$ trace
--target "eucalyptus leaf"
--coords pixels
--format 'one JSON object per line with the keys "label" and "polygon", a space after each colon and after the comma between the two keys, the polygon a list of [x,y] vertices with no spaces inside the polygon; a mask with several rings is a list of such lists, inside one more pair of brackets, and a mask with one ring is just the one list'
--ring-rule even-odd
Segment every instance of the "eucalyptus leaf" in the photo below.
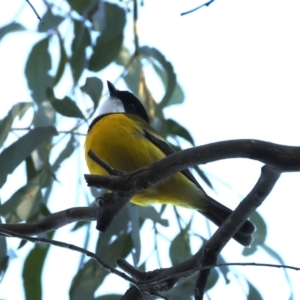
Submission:
{"label": "eucalyptus leaf", "polygon": [[85,299],[90,300],[94,299],[94,294],[97,289],[102,283],[104,279],[108,274],[108,271],[105,270],[98,265],[95,260],[89,259],[84,265],[77,273],[74,277],[72,281],[71,287],[69,291],[70,300],[80,300]]}
{"label": "eucalyptus leaf", "polygon": [[173,119],[168,119],[167,121],[166,119],[168,134],[175,136],[179,136],[179,137],[183,138],[189,142],[194,146],[195,146],[195,144],[193,138],[187,129],[185,128]]}
{"label": "eucalyptus leaf", "polygon": [[191,250],[189,238],[190,222],[186,227],[186,228],[179,232],[179,233],[174,239],[171,243],[169,251],[169,255],[173,266],[177,265],[191,257]]}
{"label": "eucalyptus leaf", "polygon": [[72,9],[76,11],[79,14],[83,16],[87,16],[87,14],[97,8],[98,2],[97,0],[67,0]]}
{"label": "eucalyptus leaf", "polygon": [[[42,299],[42,273],[46,257],[49,249],[49,245],[36,244],[34,248],[30,251],[25,261],[22,274],[23,278],[23,282],[26,299],[37,300]],[[51,237],[54,235],[51,233]]]}
{"label": "eucalyptus leaf", "polygon": [[93,111],[95,111],[97,109],[100,99],[103,89],[103,82],[97,77],[88,77],[86,80],[85,85],[81,87],[81,90],[90,96],[90,97],[94,104],[94,108]]}
{"label": "eucalyptus leaf", "polygon": [[64,73],[65,67],[68,60],[67,54],[65,48],[64,43],[60,35],[58,36],[59,40],[60,54],[60,58],[56,74],[53,81],[53,87],[61,80],[62,76]]}
{"label": "eucalyptus leaf", "polygon": [[97,71],[101,70],[110,64],[117,56],[121,49],[122,44],[123,40],[123,32],[125,25],[126,21],[126,17],[124,9],[117,5],[107,2],[103,3],[105,25],[103,23],[103,29],[97,39],[95,44],[93,48],[93,52],[90,59],[89,64],[89,70],[93,71]]}
{"label": "eucalyptus leaf", "polygon": [[249,291],[248,295],[247,300],[263,300],[262,296],[261,295],[257,289],[248,281],[247,282],[249,287]]}
{"label": "eucalyptus leaf", "polygon": [[89,30],[86,26],[86,24],[82,21],[75,20],[74,23],[74,36],[71,47],[72,53],[71,57],[70,58],[70,63],[74,82],[74,86],[78,81],[83,71],[87,65],[86,55],[86,51],[85,48],[91,45],[91,35]]}
{"label": "eucalyptus leaf", "polygon": [[[8,254],[7,253],[7,242],[6,238],[2,236],[3,237],[0,237],[1,242],[0,253],[0,284],[1,282],[3,277],[5,273],[8,266],[9,258]],[[0,224],[2,223],[0,217]],[[1,206],[0,208],[1,209]],[[1,213],[1,210],[0,211]]]}
{"label": "eucalyptus leaf", "polygon": [[6,25],[5,25],[1,28],[0,29],[0,43],[1,41],[6,34],[7,36],[7,34],[19,31],[23,31],[27,29],[22,25],[18,23],[14,22],[13,22]]}
{"label": "eucalyptus leaf", "polygon": [[41,32],[47,32],[48,30],[55,29],[66,19],[63,17],[58,15],[54,15],[51,8],[49,6],[46,12],[42,18],[43,22],[39,22],[38,25],[38,31]]}
{"label": "eucalyptus leaf", "polygon": [[33,99],[38,105],[47,99],[46,90],[53,86],[53,78],[48,74],[52,67],[50,54],[48,50],[50,38],[48,35],[47,37],[35,44],[32,49],[28,57],[25,68],[25,73],[27,81],[28,86],[31,91]]}
{"label": "eucalyptus leaf", "polygon": [[39,208],[40,202],[37,197],[42,188],[46,186],[51,178],[51,174],[47,171],[43,170],[36,176],[32,179],[25,185],[19,189],[3,204],[1,209],[1,213],[5,218],[7,223],[15,223],[28,220],[32,214],[36,212]]}
{"label": "eucalyptus leaf", "polygon": [[0,147],[2,146],[6,139],[11,129],[14,119],[18,116],[20,120],[29,108],[33,106],[34,105],[30,102],[21,102],[14,105],[13,106],[8,113],[7,116],[0,120]]}
{"label": "eucalyptus leaf", "polygon": [[62,115],[67,117],[71,117],[85,119],[84,116],[81,111],[78,107],[76,103],[70,97],[66,96],[62,99],[60,99],[56,98],[54,94],[52,89],[48,89],[47,92],[49,100],[55,111]]}
{"label": "eucalyptus leaf", "polygon": [[73,136],[71,133],[70,138],[66,145],[61,152],[55,161],[52,166],[52,170],[55,172],[59,169],[62,162],[69,158],[74,152],[75,148],[75,141],[74,134]]}
{"label": "eucalyptus leaf", "polygon": [[1,167],[0,180],[0,187],[2,187],[6,180],[7,176],[13,172],[18,165],[30,155],[32,151],[36,149],[37,147],[58,133],[54,127],[38,127],[31,130],[26,134],[20,138],[15,142],[2,151],[0,155],[0,163]]}
{"label": "eucalyptus leaf", "polygon": [[139,214],[140,218],[147,219],[149,219],[156,223],[157,223],[165,227],[169,227],[169,223],[167,219],[162,219],[161,214],[156,211],[152,206],[148,206],[150,207],[139,207]]}
{"label": "eucalyptus leaf", "polygon": [[163,69],[166,74],[167,79],[166,80],[165,87],[166,91],[164,96],[159,104],[161,108],[161,109],[167,106],[169,103],[174,92],[176,85],[176,75],[175,73],[172,65],[165,57],[160,51],[155,48],[147,47],[149,46],[145,46],[140,49],[140,51],[141,55],[145,56],[152,64],[158,67]]}
{"label": "eucalyptus leaf", "polygon": [[[125,82],[131,91],[136,95],[138,95],[138,92],[140,80],[141,65],[139,59],[137,58],[132,58],[133,54],[131,54],[127,48],[123,45],[122,44],[121,50],[115,60],[115,62],[119,65],[120,65],[127,69],[123,77],[123,78]],[[130,60],[132,62],[129,64]]]}
{"label": "eucalyptus leaf", "polygon": [[132,226],[131,235],[132,240],[134,248],[133,255],[134,266],[137,267],[140,259],[141,251],[140,226],[141,228],[140,219],[139,212],[140,212],[139,208],[135,205],[127,205],[127,207],[131,221]]}

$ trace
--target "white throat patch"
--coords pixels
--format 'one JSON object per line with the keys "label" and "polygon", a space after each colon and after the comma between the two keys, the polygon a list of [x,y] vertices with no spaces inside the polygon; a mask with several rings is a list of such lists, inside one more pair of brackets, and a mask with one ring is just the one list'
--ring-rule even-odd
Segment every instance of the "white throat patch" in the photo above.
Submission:
{"label": "white throat patch", "polygon": [[125,113],[124,105],[123,105],[122,101],[118,99],[113,97],[110,97],[104,101],[100,106],[99,111],[99,115],[102,115],[112,113]]}

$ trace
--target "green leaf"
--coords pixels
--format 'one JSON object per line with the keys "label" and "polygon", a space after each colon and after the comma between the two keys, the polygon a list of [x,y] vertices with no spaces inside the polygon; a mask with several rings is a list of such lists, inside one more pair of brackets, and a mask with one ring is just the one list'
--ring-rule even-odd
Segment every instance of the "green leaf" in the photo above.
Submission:
{"label": "green leaf", "polygon": [[14,105],[13,106],[8,113],[6,117],[1,120],[0,121],[0,147],[2,146],[6,139],[11,129],[14,119],[18,116],[20,120],[28,109],[34,105],[30,102],[21,102]]}
{"label": "green leaf", "polygon": [[[145,46],[140,49],[140,53],[146,57],[152,64],[154,68],[158,74],[161,78],[165,86],[166,92],[164,96],[159,104],[159,108],[161,109],[165,107],[169,104],[174,92],[176,85],[176,75],[173,68],[172,64],[168,61],[167,61],[165,57],[160,51],[155,48],[151,48],[147,46]],[[161,75],[163,74],[157,70],[163,71],[162,70],[166,73],[166,79]]]}
{"label": "green leaf", "polygon": [[176,286],[165,294],[170,300],[189,300],[194,299],[193,294],[194,294],[195,284],[197,276],[197,274],[191,276],[186,279],[180,280]]}
{"label": "green leaf", "polygon": [[[49,245],[44,245],[36,244],[34,248],[30,251],[25,261],[22,274],[25,293],[26,299],[37,300],[42,299],[42,285],[41,283],[43,266],[49,249]],[[51,233],[51,237],[54,235]]]}
{"label": "green leaf", "polygon": [[[266,245],[261,245],[262,249],[270,256],[272,257],[279,262],[280,265],[285,265],[284,261],[280,255],[275,251],[271,248]],[[282,269],[285,275],[287,283],[289,284],[291,292],[292,295],[293,291],[293,288],[290,279],[289,275],[286,268],[284,268]]]}
{"label": "green leaf", "polygon": [[111,63],[117,56],[121,49],[123,38],[123,32],[126,21],[126,17],[124,9],[117,5],[107,2],[103,2],[105,21],[101,35],[97,38],[96,43],[93,48],[93,52],[90,59],[89,64],[89,70],[94,71],[100,71]]}
{"label": "green leaf", "polygon": [[26,159],[25,161],[26,165],[26,171],[27,179],[27,183],[32,179],[38,175],[38,173],[35,168],[34,163],[34,162],[31,155],[29,155]]}
{"label": "green leaf", "polygon": [[194,141],[191,135],[188,130],[174,120],[172,119],[168,119],[167,121],[166,119],[168,133],[171,135],[176,136],[182,137],[183,138],[189,142],[194,146],[195,146]]}
{"label": "green leaf", "polygon": [[121,50],[115,60],[115,62],[119,65],[123,66],[125,68],[126,66],[126,71],[123,77],[124,80],[127,85],[132,92],[136,95],[138,95],[139,90],[140,76],[141,65],[139,61],[139,59],[133,59],[130,64],[131,65],[128,65],[130,61],[132,58],[132,54],[130,54],[129,50],[123,45],[122,44]]}
{"label": "green leaf", "polygon": [[15,223],[28,220],[39,208],[40,201],[38,197],[39,193],[43,187],[47,186],[51,178],[51,174],[47,171],[43,170],[35,177],[29,181],[26,185],[22,187],[18,190],[3,204],[1,209],[1,213],[5,218],[7,223]]}
{"label": "green leaf", "polygon": [[77,221],[71,230],[72,232],[77,230],[85,226],[90,224],[90,221],[79,221],[78,223]]}
{"label": "green leaf", "polygon": [[44,127],[51,126],[55,125],[56,121],[56,113],[51,104],[48,100],[43,102],[40,104],[38,104],[38,108],[36,112],[35,111],[34,122],[34,127]]}
{"label": "green leaf", "polygon": [[81,111],[78,107],[77,105],[70,97],[66,96],[61,100],[55,97],[53,90],[49,88],[48,90],[47,88],[47,92],[49,99],[49,100],[56,112],[57,112],[64,116],[69,117],[73,117],[78,118],[85,119],[84,116]]}
{"label": "green leaf", "polygon": [[2,151],[0,155],[0,164],[1,168],[0,177],[0,187],[2,187],[6,180],[7,176],[13,172],[18,165],[30,155],[32,151],[36,149],[37,147],[58,133],[54,127],[39,127],[31,130],[11,145]]}
{"label": "green leaf", "polygon": [[267,234],[267,226],[264,220],[261,216],[256,210],[251,216],[250,219],[255,225],[257,228],[256,232],[253,235],[254,240],[253,241],[250,248],[244,248],[242,253],[244,256],[248,256],[253,254],[254,253],[258,250],[258,246],[260,246],[264,245]]}
{"label": "green leaf", "polygon": [[97,289],[101,284],[108,273],[108,272],[99,266],[94,260],[90,259],[84,265],[77,273],[75,277],[73,278],[71,286],[69,293],[70,297],[70,300],[80,300],[84,299],[89,300],[94,299],[94,294]]}
{"label": "green leaf", "polygon": [[86,26],[84,22],[79,21],[75,20],[77,21],[74,21],[74,36],[71,47],[72,51],[72,55],[70,58],[70,62],[74,83],[76,85],[81,75],[87,64],[86,57],[86,52],[85,48],[91,45],[91,36],[89,30]]}
{"label": "green leaf", "polygon": [[216,284],[219,278],[219,274],[215,268],[212,268],[210,272],[210,275],[209,275],[206,287],[206,290],[208,290],[214,287]]}
{"label": "green leaf", "polygon": [[48,74],[51,69],[51,58],[48,49],[50,37],[49,36],[44,39],[38,42],[32,49],[29,55],[26,63],[25,72],[26,77],[28,86],[32,93],[33,100],[38,104],[47,100],[46,89],[52,87],[53,83],[53,78]]}
{"label": "green leaf", "polygon": [[204,182],[212,189],[214,189],[214,188],[211,182],[204,172],[203,171],[199,166],[194,166],[193,168]]}
{"label": "green leaf", "polygon": [[14,22],[11,23],[6,25],[1,28],[0,29],[0,43],[4,36],[10,33],[18,31],[23,31],[27,29],[22,25],[18,23]]}
{"label": "green leaf", "polygon": [[[0,254],[0,282],[1,282],[8,266],[9,257],[7,254],[7,243],[6,238],[2,237],[0,237],[1,241]],[[0,217],[0,224],[2,223]]]}
{"label": "green leaf", "polygon": [[74,135],[71,134],[70,138],[68,142],[53,164],[52,169],[55,173],[58,170],[63,161],[70,157],[73,153],[75,149],[75,142]]}
{"label": "green leaf", "polygon": [[262,296],[261,295],[257,289],[248,281],[247,282],[249,286],[249,291],[248,298],[246,299],[251,300],[263,300]]}
{"label": "green leaf", "polygon": [[127,209],[122,209],[113,220],[109,227],[107,228],[105,232],[101,233],[97,242],[96,253],[98,256],[103,257],[103,255],[107,255],[107,246],[111,243],[112,237],[117,237],[121,235],[129,226],[130,219],[129,214]]}
{"label": "green leaf", "polygon": [[[222,266],[218,267],[218,268],[223,276],[226,284],[229,284],[230,282],[230,276],[231,272],[228,266]],[[225,264],[226,262],[223,256],[221,255],[218,256],[217,264]]]}
{"label": "green leaf", "polygon": [[115,294],[105,294],[107,295],[100,296],[94,299],[97,300],[119,300],[121,299],[123,295]]}
{"label": "green leaf", "polygon": [[103,89],[103,83],[99,78],[95,77],[88,77],[86,80],[85,85],[81,87],[81,90],[90,96],[90,97],[94,104],[94,108],[93,111],[95,111],[97,109],[100,99]]}
{"label": "green leaf", "polygon": [[163,226],[168,227],[169,225],[169,223],[167,219],[163,219],[161,218],[161,214],[156,211],[153,207],[149,206],[150,207],[138,207],[139,209],[139,214],[140,218],[145,219],[151,219],[154,223],[158,223],[162,225]]}
{"label": "green leaf", "polygon": [[48,30],[55,29],[61,24],[61,22],[65,20],[65,18],[61,16],[57,15],[54,15],[50,7],[48,9],[42,18],[43,22],[39,22],[38,25],[38,32],[47,32]]}
{"label": "green leaf", "polygon": [[137,267],[140,259],[141,249],[140,228],[141,230],[140,217],[139,212],[140,212],[139,208],[135,205],[127,205],[127,207],[131,221],[132,228],[131,232],[131,236],[134,248],[133,255],[132,253],[133,257],[134,266]]}
{"label": "green leaf", "polygon": [[63,41],[60,35],[58,35],[59,40],[60,52],[60,58],[58,67],[53,83],[53,87],[60,81],[64,72],[66,64],[68,59]]}
{"label": "green leaf", "polygon": [[98,1],[94,0],[67,0],[72,9],[73,9],[78,13],[83,16],[86,16],[89,11],[91,11],[95,10],[98,4]]}
{"label": "green leaf", "polygon": [[170,246],[169,253],[170,258],[173,266],[177,265],[191,257],[191,251],[189,238],[189,234],[188,232],[190,228],[190,221],[189,223],[184,230],[183,230],[175,237]]}

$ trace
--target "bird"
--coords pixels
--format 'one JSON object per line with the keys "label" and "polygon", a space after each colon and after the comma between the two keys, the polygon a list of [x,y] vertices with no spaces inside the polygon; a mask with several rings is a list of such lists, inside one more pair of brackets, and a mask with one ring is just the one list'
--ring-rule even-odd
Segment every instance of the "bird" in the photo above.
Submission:
{"label": "bird", "polygon": [[[93,151],[100,159],[116,170],[124,172],[131,172],[154,163],[175,152],[172,146],[150,125],[150,121],[146,110],[141,102],[135,95],[128,91],[118,90],[111,82],[107,81],[109,96],[102,104],[99,110],[99,114],[91,123],[89,127],[85,142],[85,157],[88,168],[91,174],[98,175],[110,175],[102,167],[91,159],[88,154],[89,150]],[[200,185],[188,168],[177,173],[161,182],[146,189],[136,194],[131,198],[130,202],[137,205],[146,206],[156,203],[172,205],[196,210],[218,226],[222,224],[233,211],[215,200],[209,196]],[[247,220],[232,238],[244,246],[250,246],[253,239],[252,236],[256,229],[255,225],[251,221]]]}

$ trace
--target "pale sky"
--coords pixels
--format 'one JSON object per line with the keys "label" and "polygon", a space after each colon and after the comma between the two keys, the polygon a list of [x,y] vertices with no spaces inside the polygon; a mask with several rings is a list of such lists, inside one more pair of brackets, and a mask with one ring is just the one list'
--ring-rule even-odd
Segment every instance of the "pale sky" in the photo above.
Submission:
{"label": "pale sky", "polygon": [[[186,100],[184,105],[166,109],[165,114],[187,127],[193,135],[196,145],[231,139],[254,138],[287,145],[300,145],[299,125],[300,73],[300,17],[300,1],[224,1],[216,0],[212,5],[180,18],[180,13],[199,5],[199,1],[179,1],[145,0],[145,5],[140,11],[140,43],[158,48],[173,65],[179,82],[184,89]],[[300,266],[300,244],[298,240],[300,187],[300,173],[282,174],[271,194],[258,210],[268,223],[267,245],[279,254],[287,265]],[[1,89],[1,105],[0,118],[5,116],[12,103],[31,100],[23,73],[25,61],[33,41],[38,40],[42,37],[33,33],[16,33],[4,38],[0,43]],[[215,193],[206,188],[207,192],[226,205],[234,208],[250,190],[259,176],[261,164],[249,160],[238,159],[217,162],[203,166],[215,186]],[[77,260],[79,255],[70,251],[53,247],[47,258],[47,266],[43,276],[44,288],[44,299],[67,299],[69,284],[78,267]],[[235,271],[246,276],[259,290],[265,299],[288,299],[290,291],[282,270],[258,267],[234,267]],[[55,186],[56,203],[51,203],[51,211],[57,211],[69,208],[77,198],[77,205],[85,205],[85,199],[76,193],[77,179],[64,180],[73,168],[83,167],[87,173],[84,163],[80,166],[72,160],[64,164],[58,178],[62,183]],[[17,258],[13,260],[1,284],[0,299],[22,299],[22,282],[17,276],[22,270],[21,259],[32,249],[28,246],[16,252]],[[247,262],[279,263],[261,251],[250,257],[240,256],[243,248],[231,240],[222,253],[228,262]],[[244,299],[242,287],[234,280],[228,285],[220,280],[216,288],[208,293],[212,299],[227,298]],[[0,4],[0,24],[8,23],[25,1],[2,0]],[[23,175],[21,166],[8,180],[1,192],[1,200],[7,200],[15,188],[16,174]],[[55,239],[77,244],[81,237],[68,233],[72,226],[58,229]],[[101,292],[113,291],[117,284],[121,292],[126,290],[127,283],[112,276],[101,288]],[[25,26],[34,29],[37,23],[30,8],[26,5],[19,18]],[[288,271],[296,300],[300,298],[299,272]],[[101,79],[114,81],[120,74],[121,69],[112,66],[100,74]],[[162,95],[161,85],[156,79],[148,83],[155,98],[160,99]],[[193,222],[193,231],[200,232],[206,226],[203,218],[197,215],[197,223]],[[171,227],[162,230],[167,237],[173,235],[172,228],[178,230],[174,220],[170,220]],[[152,246],[144,241],[142,260],[150,253],[146,250]],[[14,250],[20,241],[9,239],[9,244]],[[44,11],[39,1],[32,2],[38,11]],[[161,244],[162,253],[167,253],[166,245],[162,239]],[[181,210],[182,215],[188,220],[189,211]],[[227,183],[231,188],[220,183],[215,177]],[[67,189],[69,197],[56,196],[65,194]],[[93,240],[88,249],[93,250]],[[170,266],[166,258],[164,266]],[[144,231],[152,229],[146,225]],[[155,263],[153,255],[149,261]],[[124,87],[120,81],[118,88]],[[194,251],[198,247],[195,240]],[[126,44],[132,44],[130,38]],[[23,123],[15,122],[16,126]]]}

